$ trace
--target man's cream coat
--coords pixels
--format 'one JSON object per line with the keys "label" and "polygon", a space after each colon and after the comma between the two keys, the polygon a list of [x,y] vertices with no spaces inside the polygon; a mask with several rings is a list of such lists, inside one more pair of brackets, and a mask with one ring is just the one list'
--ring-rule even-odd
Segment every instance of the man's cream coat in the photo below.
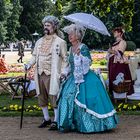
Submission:
{"label": "man's cream coat", "polygon": [[[65,67],[67,66],[67,49],[66,42],[62,39],[56,35],[54,35],[55,38],[53,42],[51,48],[52,46],[52,52],[51,69],[51,74],[50,85],[50,89],[49,94],[52,95],[57,95],[59,91],[60,82],[59,77],[60,79],[60,75]],[[38,81],[38,68],[37,70],[38,65],[38,61],[39,49],[41,46],[43,39],[44,38],[40,38],[36,43],[32,57],[29,62],[28,64],[31,66],[33,66],[35,63],[35,74],[36,90],[38,96],[40,94]]]}

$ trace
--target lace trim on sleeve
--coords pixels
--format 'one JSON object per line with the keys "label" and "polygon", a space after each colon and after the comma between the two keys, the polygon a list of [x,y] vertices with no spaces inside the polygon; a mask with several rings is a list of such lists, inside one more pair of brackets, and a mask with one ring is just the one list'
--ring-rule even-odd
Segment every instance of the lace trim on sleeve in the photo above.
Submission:
{"label": "lace trim on sleeve", "polygon": [[84,76],[87,72],[88,74],[88,72],[90,68],[90,64],[91,60],[87,57],[81,56],[83,55],[77,55],[77,53],[74,57],[74,64],[75,68],[74,69],[74,73],[75,83],[80,83],[84,82]]}

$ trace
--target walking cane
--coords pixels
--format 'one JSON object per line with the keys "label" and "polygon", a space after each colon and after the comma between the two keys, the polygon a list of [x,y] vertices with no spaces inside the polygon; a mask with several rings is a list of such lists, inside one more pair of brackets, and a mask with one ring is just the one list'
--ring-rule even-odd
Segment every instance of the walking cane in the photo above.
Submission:
{"label": "walking cane", "polygon": [[20,125],[20,129],[22,129],[23,116],[24,108],[24,102],[26,91],[26,81],[27,73],[27,69],[25,65],[25,75],[23,81],[23,88],[22,99],[22,103],[21,116]]}

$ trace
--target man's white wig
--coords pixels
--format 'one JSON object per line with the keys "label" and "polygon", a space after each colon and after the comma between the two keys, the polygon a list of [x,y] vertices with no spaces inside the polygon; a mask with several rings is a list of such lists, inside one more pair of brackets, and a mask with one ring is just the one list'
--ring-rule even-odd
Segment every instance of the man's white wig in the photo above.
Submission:
{"label": "man's white wig", "polygon": [[72,24],[63,28],[63,31],[69,34],[72,32],[74,32],[81,42],[85,34],[86,29],[81,25],[77,24]]}
{"label": "man's white wig", "polygon": [[57,17],[53,16],[45,16],[43,20],[42,21],[43,25],[47,22],[51,23],[54,27],[56,29],[58,29],[59,25],[59,19]]}

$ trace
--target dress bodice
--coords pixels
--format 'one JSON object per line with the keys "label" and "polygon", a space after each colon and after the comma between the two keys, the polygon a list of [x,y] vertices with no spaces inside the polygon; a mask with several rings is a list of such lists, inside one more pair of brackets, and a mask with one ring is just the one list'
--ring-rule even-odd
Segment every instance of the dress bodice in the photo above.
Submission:
{"label": "dress bodice", "polygon": [[121,51],[123,54],[126,49],[126,41],[122,40],[121,39],[118,43],[114,43],[114,46],[112,46],[112,50],[117,51]]}
{"label": "dress bodice", "polygon": [[[91,58],[90,53],[88,47],[84,44],[80,44],[83,46],[80,47],[80,51],[81,55],[82,55],[89,58],[91,61]],[[74,70],[74,52],[73,54],[71,47],[70,50],[69,59],[68,59],[71,70],[72,74]]]}

